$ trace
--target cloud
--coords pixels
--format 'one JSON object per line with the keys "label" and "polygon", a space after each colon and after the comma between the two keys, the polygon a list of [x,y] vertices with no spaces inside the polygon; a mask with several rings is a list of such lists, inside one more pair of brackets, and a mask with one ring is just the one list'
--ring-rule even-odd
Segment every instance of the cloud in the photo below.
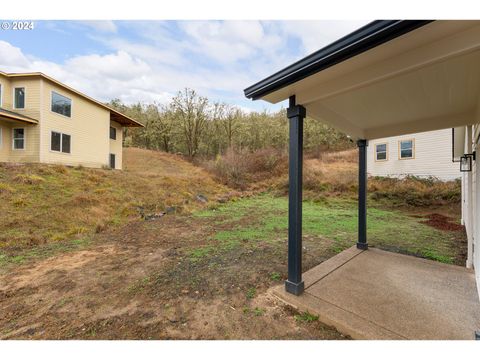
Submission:
{"label": "cloud", "polygon": [[78,23],[86,26],[91,28],[96,31],[107,33],[116,33],[117,31],[117,27],[113,21],[109,20],[87,20],[83,21],[79,21]]}
{"label": "cloud", "polygon": [[133,21],[124,22],[90,21],[80,23],[56,22],[51,23],[58,30],[76,31],[97,44],[97,50],[78,48],[79,55],[71,56],[61,62],[47,61],[38,54],[31,54],[27,48],[19,48],[5,41],[0,41],[0,70],[13,72],[26,71],[41,71],[101,101],[108,101],[116,97],[127,103],[156,101],[166,102],[179,90],[189,87],[210,98],[247,108],[265,108],[266,103],[247,101],[242,94],[244,88],[299,59],[308,53],[320,48],[362,25],[365,22],[303,21]]}
{"label": "cloud", "polygon": [[0,65],[4,66],[9,67],[17,66],[21,68],[28,66],[29,62],[22,52],[20,48],[11,45],[10,43],[0,40],[0,55],[1,53],[0,61]]}
{"label": "cloud", "polygon": [[303,20],[301,21],[287,21],[283,22],[282,26],[284,33],[295,37],[301,40],[305,53],[309,54],[327,45],[333,41],[359,28],[370,21],[336,21],[332,20],[320,21],[309,21]]}

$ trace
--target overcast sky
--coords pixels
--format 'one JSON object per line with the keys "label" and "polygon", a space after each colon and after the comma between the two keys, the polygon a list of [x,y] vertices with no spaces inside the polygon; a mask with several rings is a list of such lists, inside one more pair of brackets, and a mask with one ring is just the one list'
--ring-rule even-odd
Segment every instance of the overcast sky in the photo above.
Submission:
{"label": "overcast sky", "polygon": [[224,101],[248,109],[277,109],[262,101],[252,101],[244,98],[243,89],[291,63],[360,27],[369,21],[328,21],[90,21],[35,21],[35,29],[22,31],[0,30],[0,70],[6,72],[41,71],[101,101],[119,98],[126,103],[159,101],[166,102],[179,90],[189,87],[214,100]]}

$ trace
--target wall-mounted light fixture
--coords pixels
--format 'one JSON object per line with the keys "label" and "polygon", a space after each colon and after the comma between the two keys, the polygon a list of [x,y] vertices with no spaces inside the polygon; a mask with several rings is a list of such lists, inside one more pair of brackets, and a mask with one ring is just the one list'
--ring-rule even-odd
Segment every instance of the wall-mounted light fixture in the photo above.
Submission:
{"label": "wall-mounted light fixture", "polygon": [[464,155],[460,157],[460,171],[463,172],[471,172],[472,170],[472,160],[475,160],[476,158],[476,152],[471,153],[473,154],[464,154]]}

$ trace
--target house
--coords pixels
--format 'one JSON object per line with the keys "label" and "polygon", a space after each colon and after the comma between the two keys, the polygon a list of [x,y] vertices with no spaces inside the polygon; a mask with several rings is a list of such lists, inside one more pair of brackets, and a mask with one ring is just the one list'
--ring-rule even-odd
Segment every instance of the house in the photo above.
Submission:
{"label": "house", "polygon": [[74,166],[79,165],[87,167],[108,167],[122,170],[122,152],[123,128],[141,126],[142,124],[58,81],[42,73],[10,73],[0,72],[0,162],[19,162],[61,164]]}
{"label": "house", "polygon": [[440,180],[448,181],[457,179],[461,177],[458,164],[453,161],[452,154],[452,129],[437,130],[389,137],[370,140],[367,155],[367,173],[371,176],[394,177],[403,177],[408,175],[420,177],[434,177]]}
{"label": "house", "polygon": [[[370,23],[348,35],[248,87],[244,91],[247,98],[275,103],[288,100],[287,116],[289,120],[289,205],[288,240],[288,277],[283,288],[275,291],[276,295],[299,308],[317,313],[321,320],[356,338],[399,339],[480,339],[480,174],[476,153],[480,146],[480,20],[379,20]],[[377,139],[394,137],[409,138],[409,134],[440,130],[454,127],[453,159],[462,173],[463,217],[468,237],[468,257],[466,267],[441,264],[431,261],[369,248],[367,221],[367,171],[368,151]],[[348,134],[357,142],[359,159],[358,178],[358,236],[356,245],[302,274],[302,198],[303,122],[307,114]],[[406,156],[413,150],[413,143],[405,143]],[[437,162],[437,154],[433,153],[429,161]],[[446,145],[438,142],[438,149]]]}

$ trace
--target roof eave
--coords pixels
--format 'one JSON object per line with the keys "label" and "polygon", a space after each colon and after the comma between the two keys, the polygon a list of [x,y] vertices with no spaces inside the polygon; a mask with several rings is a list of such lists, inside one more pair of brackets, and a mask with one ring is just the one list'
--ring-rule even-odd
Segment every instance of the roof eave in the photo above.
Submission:
{"label": "roof eave", "polygon": [[244,93],[246,97],[251,99],[256,100],[329,67],[335,65],[368,50],[430,23],[433,20],[378,20],[370,23],[310,55],[266,78],[245,89]]}

